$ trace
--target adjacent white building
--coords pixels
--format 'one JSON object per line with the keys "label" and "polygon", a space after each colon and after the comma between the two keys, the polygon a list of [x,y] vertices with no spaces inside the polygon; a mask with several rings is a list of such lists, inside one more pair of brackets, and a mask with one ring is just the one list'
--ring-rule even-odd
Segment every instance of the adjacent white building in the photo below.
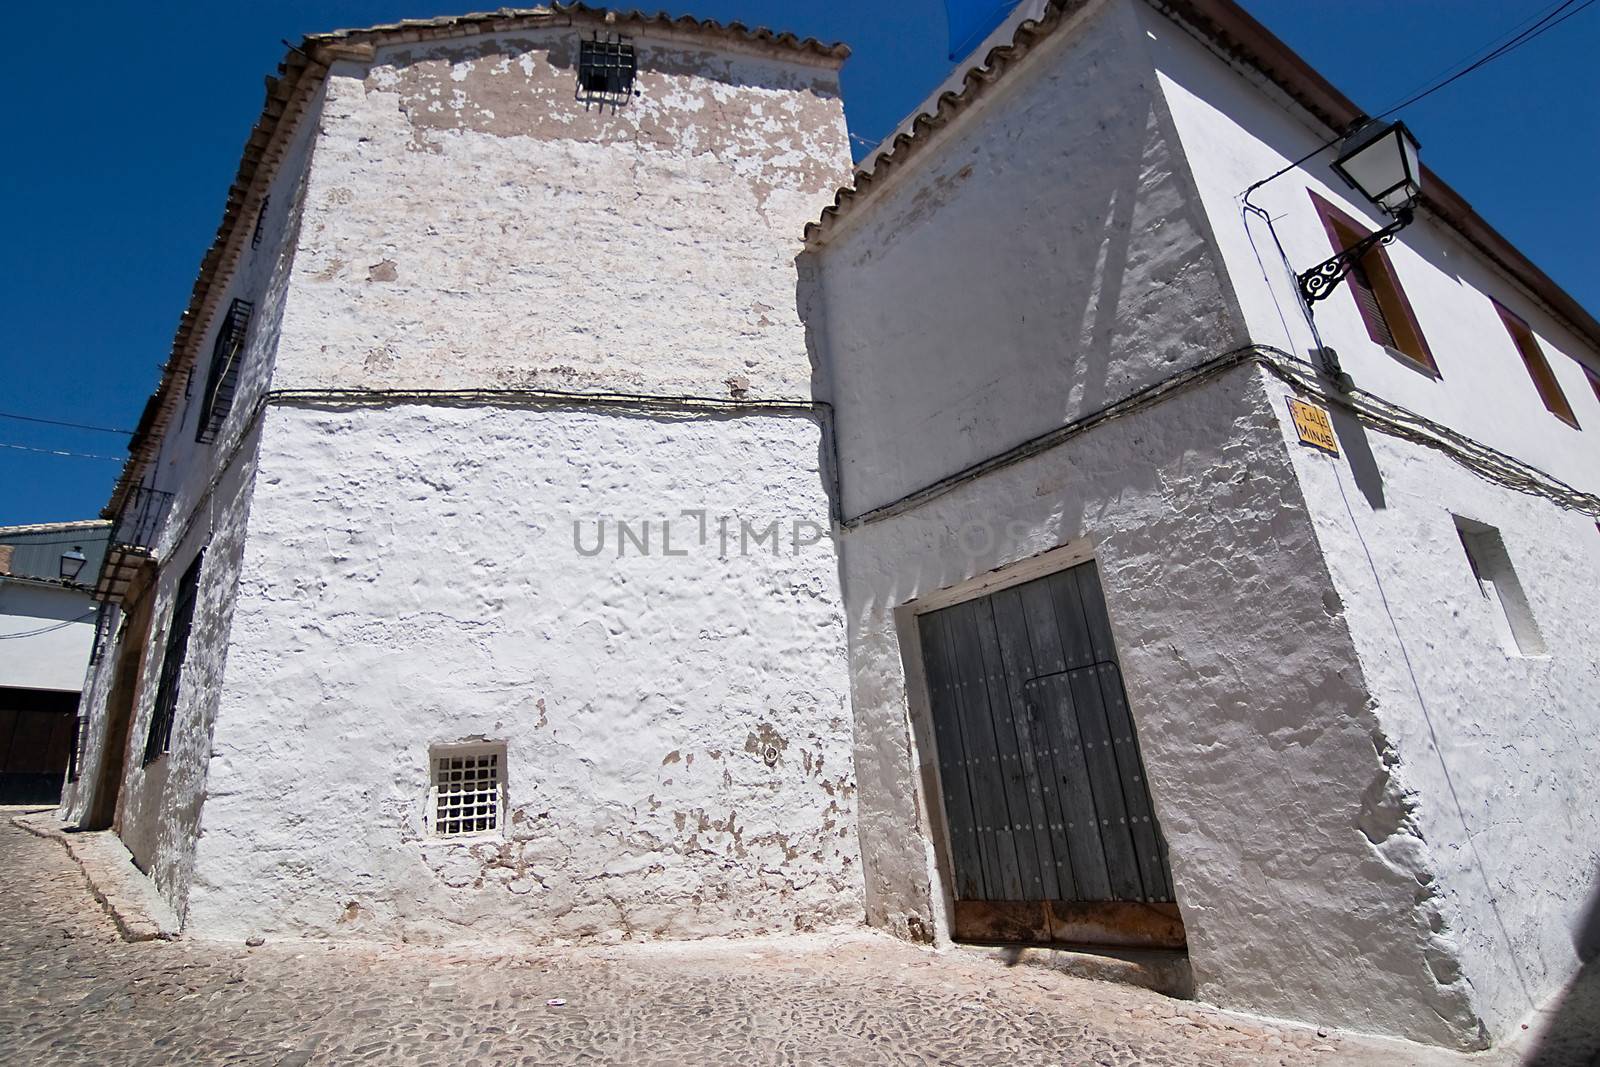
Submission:
{"label": "adjacent white building", "polygon": [[[1500,1037],[1578,971],[1578,942],[1600,894],[1600,675],[1593,590],[1600,587],[1600,326],[1430,174],[1416,221],[1307,315],[1295,276],[1388,222],[1328,167],[1359,110],[1231,2],[1024,3],[975,68],[959,74],[873,156],[809,235],[808,266],[820,279],[806,312],[834,402],[866,905],[869,920],[914,936],[1186,942],[1199,996],[1228,1005],[1470,1047]],[[1301,443],[1288,400],[1330,411],[1336,456]],[[1343,392],[1313,355],[1334,348],[1353,387]]]}
{"label": "adjacent white building", "polygon": [[73,759],[78,733],[79,697],[95,640],[97,618],[103,617],[89,589],[99,571],[110,524],[102,520],[0,526],[0,804],[56,804],[61,798],[64,779],[75,768]]}
{"label": "adjacent white building", "polygon": [[[61,813],[78,826],[114,826],[194,935],[551,942],[769,933],[870,923],[921,941],[1136,944],[1187,952],[1197,995],[1222,1005],[1474,1048],[1501,1037],[1578,970],[1575,933],[1597,894],[1597,629],[1589,590],[1600,586],[1600,326],[1430,174],[1416,221],[1308,315],[1294,277],[1386,221],[1327,168],[1358,109],[1228,0],[1028,2],[853,177],[837,86],[843,47],[717,24],[559,6],[308,37],[273,84],[172,356],[111,503],[117,532],[99,584],[118,636],[91,676],[83,765]],[[1289,401],[1327,413],[1332,441],[1297,429]]]}

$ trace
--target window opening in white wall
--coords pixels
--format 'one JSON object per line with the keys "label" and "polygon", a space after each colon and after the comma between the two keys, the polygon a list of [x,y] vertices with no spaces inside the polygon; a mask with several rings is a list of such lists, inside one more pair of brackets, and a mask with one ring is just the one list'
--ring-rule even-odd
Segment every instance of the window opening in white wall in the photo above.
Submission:
{"label": "window opening in white wall", "polygon": [[253,306],[251,302],[235,298],[216,334],[203,400],[204,404],[194,439],[199,443],[208,443],[214,439],[230,410],[236,387]]}
{"label": "window opening in white wall", "polygon": [[634,48],[630,40],[623,37],[608,37],[602,40],[597,33],[592,39],[580,41],[578,76],[578,95],[581,100],[617,104],[624,103],[633,95],[637,66]]}
{"label": "window opening in white wall", "polygon": [[270,196],[265,196],[260,203],[251,242],[251,249],[258,248],[263,238],[265,221],[270,200]]}
{"label": "window opening in white wall", "polygon": [[499,831],[504,804],[503,787],[504,746],[479,744],[466,746],[436,746],[429,752],[432,768],[429,811],[429,818],[432,834],[438,838]]}
{"label": "window opening in white wall", "polygon": [[1455,522],[1468,561],[1483,597],[1498,608],[1494,615],[1502,643],[1509,653],[1525,656],[1545,655],[1546,646],[1532,613],[1528,600],[1513,567],[1499,531],[1491,526],[1458,516]]}

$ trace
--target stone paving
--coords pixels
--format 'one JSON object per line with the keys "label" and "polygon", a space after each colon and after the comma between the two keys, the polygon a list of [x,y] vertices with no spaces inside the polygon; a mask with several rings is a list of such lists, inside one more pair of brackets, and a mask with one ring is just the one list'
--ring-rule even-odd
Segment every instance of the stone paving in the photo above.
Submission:
{"label": "stone paving", "polygon": [[490,954],[419,949],[291,944],[248,946],[194,941],[126,943],[89,895],[82,875],[58,844],[28,835],[0,814],[0,1064],[445,1064],[468,1067],[508,1064],[981,1064],[1208,1065],[1281,1064],[1458,1065],[1491,1062],[1408,1045],[1270,1024],[1150,993],[955,951],[938,953],[871,934],[764,941]]}

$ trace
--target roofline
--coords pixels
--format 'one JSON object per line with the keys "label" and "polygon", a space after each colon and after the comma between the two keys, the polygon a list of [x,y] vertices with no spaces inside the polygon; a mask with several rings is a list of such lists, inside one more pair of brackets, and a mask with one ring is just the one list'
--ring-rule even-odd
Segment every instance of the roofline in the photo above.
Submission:
{"label": "roofline", "polygon": [[284,140],[295,127],[303,107],[319,87],[332,63],[344,59],[371,61],[376,46],[465,37],[522,28],[570,24],[573,16],[604,23],[625,24],[718,36],[736,44],[788,51],[837,69],[851,53],[846,45],[764,28],[631,10],[614,12],[580,3],[554,3],[550,7],[511,9],[424,20],[408,20],[361,29],[339,30],[305,36],[299,46],[290,46],[275,76],[266,77],[266,100],[246,142],[213,241],[203,256],[159,383],[147,402],[128,446],[129,453],[101,515],[112,519],[152,457],[152,449],[164,436],[177,405],[175,381],[197,355],[191,348],[210,324],[210,304],[219,280],[228,281],[241,253],[243,237],[251,228],[239,225],[258,206],[280,158]]}
{"label": "roofline", "polygon": [[662,11],[651,13],[635,9],[624,10],[595,7],[580,2],[556,3],[534,8],[504,8],[493,11],[435,18],[407,20],[358,29],[337,30],[305,37],[306,45],[334,45],[342,42],[382,46],[568,24],[573,16],[610,25],[672,30],[723,37],[735,43],[797,52],[807,57],[826,61],[835,68],[851,55],[849,47],[841,42],[827,42],[765,27],[750,27],[736,21],[724,24],[714,20],[685,16],[673,17]]}
{"label": "roofline", "polygon": [[[967,69],[959,90],[944,91],[884,147],[877,149],[856,173],[852,185],[839,189],[832,204],[804,230],[808,247],[823,242],[832,226],[857,203],[885,184],[946,125],[977,101],[1044,39],[1086,6],[1091,0],[1050,0],[1042,17],[1020,21],[1010,42],[991,48],[982,62]],[[1143,0],[1161,14],[1194,30],[1213,48],[1255,70],[1334,134],[1345,131],[1366,113],[1233,0]],[[1483,219],[1462,196],[1424,165],[1421,206],[1524,286],[1577,334],[1600,351],[1600,321]]]}
{"label": "roofline", "polygon": [[106,519],[94,519],[57,522],[0,526],[0,537],[39,533],[96,529],[110,529],[111,523]]}

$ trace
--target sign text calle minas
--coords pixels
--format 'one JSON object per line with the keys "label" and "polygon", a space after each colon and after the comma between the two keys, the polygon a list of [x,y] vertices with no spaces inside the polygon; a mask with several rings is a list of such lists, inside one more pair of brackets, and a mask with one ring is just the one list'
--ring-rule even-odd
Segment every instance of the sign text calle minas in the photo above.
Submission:
{"label": "sign text calle minas", "polygon": [[1287,397],[1287,404],[1301,443],[1311,446],[1335,456],[1339,454],[1338,443],[1331,424],[1329,413],[1326,409],[1293,397]]}

